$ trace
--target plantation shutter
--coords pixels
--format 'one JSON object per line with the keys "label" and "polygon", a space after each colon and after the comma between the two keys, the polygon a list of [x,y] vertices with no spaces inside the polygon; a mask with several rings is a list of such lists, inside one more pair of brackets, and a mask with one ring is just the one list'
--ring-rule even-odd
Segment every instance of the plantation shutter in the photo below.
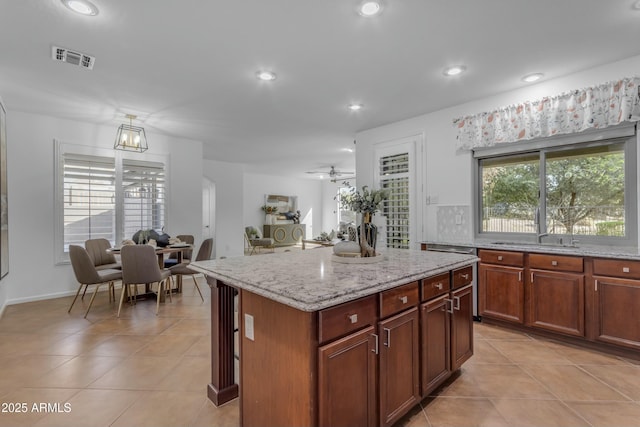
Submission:
{"label": "plantation shutter", "polygon": [[71,244],[83,245],[86,239],[105,238],[113,244],[115,240],[115,163],[113,158],[65,153],[63,159],[63,239],[65,253]]}
{"label": "plantation shutter", "polygon": [[387,247],[408,249],[410,244],[410,173],[409,152],[379,157],[379,165],[380,187],[389,191],[389,198],[384,202],[382,212],[387,217]]}
{"label": "plantation shutter", "polygon": [[136,231],[153,229],[159,231],[164,227],[165,221],[166,193],[165,167],[163,163],[131,160],[132,159],[123,159],[122,168],[123,210],[124,238],[130,240]]}

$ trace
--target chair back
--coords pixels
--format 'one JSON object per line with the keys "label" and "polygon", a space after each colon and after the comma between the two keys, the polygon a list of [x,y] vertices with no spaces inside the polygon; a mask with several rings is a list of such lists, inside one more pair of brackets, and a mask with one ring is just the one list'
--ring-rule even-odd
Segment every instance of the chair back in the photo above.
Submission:
{"label": "chair back", "polygon": [[212,259],[211,258],[213,243],[213,239],[211,238],[207,238],[209,239],[206,239],[202,242],[197,255],[196,257],[196,261],[200,261]]}
{"label": "chair back", "polygon": [[121,256],[123,284],[144,284],[163,281],[161,270],[158,263],[158,258],[154,248],[148,245],[126,245],[121,248]]}
{"label": "chair back", "polygon": [[98,238],[94,239],[90,239],[85,241],[85,247],[88,254],[92,261],[94,266],[98,266],[108,264],[112,264],[117,262],[114,255],[105,251],[110,248],[111,248],[111,244],[107,239],[103,238]]}
{"label": "chair back", "polygon": [[77,281],[82,284],[93,284],[103,282],[95,267],[93,261],[90,257],[88,252],[83,247],[76,245],[69,245],[69,255],[73,270]]}

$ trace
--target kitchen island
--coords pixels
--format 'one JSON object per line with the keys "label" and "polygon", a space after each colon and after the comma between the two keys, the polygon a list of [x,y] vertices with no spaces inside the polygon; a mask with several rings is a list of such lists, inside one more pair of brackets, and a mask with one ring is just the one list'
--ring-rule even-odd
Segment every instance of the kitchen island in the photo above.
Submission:
{"label": "kitchen island", "polygon": [[[242,426],[295,425],[391,425],[458,368],[473,353],[471,298],[472,265],[479,261],[476,256],[408,250],[385,250],[382,261],[371,264],[347,264],[336,262],[331,247],[315,250],[195,262],[190,267],[205,274],[211,289],[212,380],[207,395],[217,406],[240,396],[240,422]],[[234,376],[234,295],[239,292],[238,312],[240,373],[237,385]]]}

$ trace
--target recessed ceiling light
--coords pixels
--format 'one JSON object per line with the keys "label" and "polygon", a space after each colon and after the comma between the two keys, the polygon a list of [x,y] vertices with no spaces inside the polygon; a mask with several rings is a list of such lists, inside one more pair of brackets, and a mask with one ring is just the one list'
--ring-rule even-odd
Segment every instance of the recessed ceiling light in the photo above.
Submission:
{"label": "recessed ceiling light", "polygon": [[376,1],[363,1],[360,5],[358,10],[360,14],[365,17],[372,17],[378,15],[382,10],[382,6],[380,2]]}
{"label": "recessed ceiling light", "polygon": [[77,13],[88,16],[94,16],[98,14],[98,10],[96,6],[87,0],[61,0],[64,5],[71,10]]}
{"label": "recessed ceiling light", "polygon": [[343,148],[342,151],[344,152],[353,153],[354,151],[354,149],[352,148]]}
{"label": "recessed ceiling light", "polygon": [[258,71],[256,74],[257,78],[264,81],[272,81],[276,79],[276,74],[270,71]]}
{"label": "recessed ceiling light", "polygon": [[447,76],[454,76],[458,75],[462,73],[466,70],[466,66],[462,65],[457,65],[446,68],[443,73]]}
{"label": "recessed ceiling light", "polygon": [[545,74],[539,73],[532,73],[522,77],[522,81],[529,83],[531,83],[540,80],[544,75]]}
{"label": "recessed ceiling light", "polygon": [[351,103],[353,104],[349,104],[348,107],[351,111],[358,111],[362,109],[363,108],[363,104],[355,103]]}

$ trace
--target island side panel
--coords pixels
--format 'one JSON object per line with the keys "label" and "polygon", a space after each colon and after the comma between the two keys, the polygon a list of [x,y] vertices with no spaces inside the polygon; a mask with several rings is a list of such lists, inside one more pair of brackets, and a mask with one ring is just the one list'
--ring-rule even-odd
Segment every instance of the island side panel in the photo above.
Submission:
{"label": "island side panel", "polygon": [[[240,310],[240,375],[241,379],[240,396],[240,424],[244,427],[258,426],[262,427],[275,426],[311,426],[317,424],[317,313],[301,311],[241,289]],[[249,339],[251,324],[247,329],[247,315],[251,316],[253,324],[253,339]]]}
{"label": "island side panel", "polygon": [[238,386],[235,382],[234,375],[234,301],[235,289],[209,276],[206,276],[211,292],[211,382],[208,386],[207,393],[209,399],[217,406],[221,405],[238,397]]}

